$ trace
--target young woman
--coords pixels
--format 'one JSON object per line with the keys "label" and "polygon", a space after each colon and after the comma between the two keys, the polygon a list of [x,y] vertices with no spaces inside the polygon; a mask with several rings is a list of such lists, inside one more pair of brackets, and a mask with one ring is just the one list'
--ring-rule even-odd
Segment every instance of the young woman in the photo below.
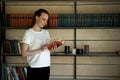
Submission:
{"label": "young woman", "polygon": [[22,41],[23,45],[22,43],[22,56],[27,56],[27,60],[29,67],[27,69],[27,80],[49,80],[50,70],[50,52],[47,48],[46,45],[48,41],[50,38],[49,32],[48,31],[43,29],[44,26],[47,25],[48,20],[49,18],[49,14],[46,10],[42,9],[37,10],[34,14],[33,21],[33,23],[32,28],[28,29],[25,33]]}

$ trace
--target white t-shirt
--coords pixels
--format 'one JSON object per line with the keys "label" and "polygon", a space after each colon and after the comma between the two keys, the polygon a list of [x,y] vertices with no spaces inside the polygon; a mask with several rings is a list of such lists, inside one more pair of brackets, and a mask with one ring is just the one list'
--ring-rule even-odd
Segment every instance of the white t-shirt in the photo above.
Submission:
{"label": "white t-shirt", "polygon": [[[41,29],[43,30],[39,32],[35,31],[31,28],[29,29],[25,32],[22,42],[23,43],[27,43],[29,46],[29,50],[33,50],[37,49],[46,44],[47,44],[47,43],[50,38],[49,32],[43,29]],[[27,56],[27,60],[30,67],[45,67],[50,66],[50,51],[47,49],[42,52],[35,54],[36,55]]]}

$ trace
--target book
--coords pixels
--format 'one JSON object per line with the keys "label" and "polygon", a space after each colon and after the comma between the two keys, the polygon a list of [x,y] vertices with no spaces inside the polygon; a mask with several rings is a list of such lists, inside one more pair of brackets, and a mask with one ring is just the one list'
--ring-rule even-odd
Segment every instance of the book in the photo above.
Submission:
{"label": "book", "polygon": [[54,41],[48,44],[47,46],[48,50],[52,50],[57,48],[63,45],[65,41],[59,40],[55,40],[57,41]]}

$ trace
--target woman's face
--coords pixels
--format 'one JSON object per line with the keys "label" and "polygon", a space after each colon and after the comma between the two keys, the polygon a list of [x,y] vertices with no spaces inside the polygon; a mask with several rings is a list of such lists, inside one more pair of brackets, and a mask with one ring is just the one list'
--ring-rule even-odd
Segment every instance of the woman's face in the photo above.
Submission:
{"label": "woman's face", "polygon": [[42,13],[41,16],[36,16],[36,25],[37,23],[39,27],[45,27],[43,26],[47,25],[48,19],[49,18],[48,14],[44,13]]}

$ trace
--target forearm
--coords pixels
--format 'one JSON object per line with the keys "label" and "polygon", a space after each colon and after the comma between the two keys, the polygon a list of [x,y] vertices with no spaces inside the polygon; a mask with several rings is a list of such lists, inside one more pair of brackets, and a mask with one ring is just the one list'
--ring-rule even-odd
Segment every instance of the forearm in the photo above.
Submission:
{"label": "forearm", "polygon": [[33,55],[39,53],[43,51],[40,47],[39,49],[33,50],[23,50],[22,52],[22,56],[28,56]]}

